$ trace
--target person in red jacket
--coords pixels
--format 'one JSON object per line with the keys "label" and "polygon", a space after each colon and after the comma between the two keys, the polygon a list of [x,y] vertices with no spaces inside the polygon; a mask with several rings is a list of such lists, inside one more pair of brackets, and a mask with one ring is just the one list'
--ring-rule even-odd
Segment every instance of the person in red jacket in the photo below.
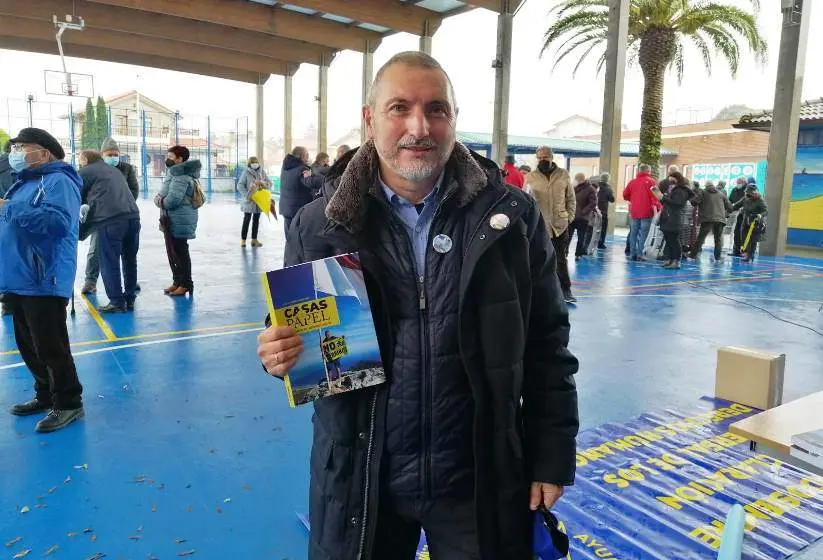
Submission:
{"label": "person in red jacket", "polygon": [[503,168],[503,174],[505,183],[513,186],[522,189],[524,185],[524,176],[520,171],[515,164],[515,160],[513,155],[506,155],[505,162]]}
{"label": "person in red jacket", "polygon": [[657,184],[655,180],[651,175],[651,167],[646,164],[640,164],[636,178],[629,182],[623,193],[623,197],[629,204],[631,223],[631,228],[629,236],[630,256],[633,261],[644,260],[643,253],[643,248],[651,226],[652,219],[656,212],[661,210],[662,205],[651,191]]}

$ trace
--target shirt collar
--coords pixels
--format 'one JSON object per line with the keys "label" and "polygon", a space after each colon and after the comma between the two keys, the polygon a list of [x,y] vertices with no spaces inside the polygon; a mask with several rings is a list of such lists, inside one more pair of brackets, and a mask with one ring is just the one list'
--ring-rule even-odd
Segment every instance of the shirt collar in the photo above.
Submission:
{"label": "shirt collar", "polygon": [[[412,203],[395,193],[383,180],[378,169],[378,181],[388,201],[392,204],[401,204],[412,205]],[[438,196],[440,188],[442,184],[445,172],[446,170],[442,171],[437,180],[432,191],[426,196],[422,202],[423,204],[427,204]]]}

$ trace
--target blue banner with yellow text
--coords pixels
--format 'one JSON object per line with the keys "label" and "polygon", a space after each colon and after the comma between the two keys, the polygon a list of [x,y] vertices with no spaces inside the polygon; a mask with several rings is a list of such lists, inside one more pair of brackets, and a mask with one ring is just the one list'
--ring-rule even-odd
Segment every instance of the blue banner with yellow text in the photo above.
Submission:
{"label": "blue banner with yellow text", "polygon": [[[728,432],[729,424],[760,412],[753,408],[721,400],[704,398],[695,410],[687,414],[673,410],[657,413],[648,413],[622,424],[608,424],[579,433],[576,484],[568,488],[554,510],[570,540],[570,560],[701,560],[717,558],[727,513],[733,504],[740,504],[746,512],[742,559],[749,560],[776,560],[785,558],[823,537],[823,478],[763,453],[749,451],[748,440]],[[418,549],[417,560],[429,560],[424,534]]]}

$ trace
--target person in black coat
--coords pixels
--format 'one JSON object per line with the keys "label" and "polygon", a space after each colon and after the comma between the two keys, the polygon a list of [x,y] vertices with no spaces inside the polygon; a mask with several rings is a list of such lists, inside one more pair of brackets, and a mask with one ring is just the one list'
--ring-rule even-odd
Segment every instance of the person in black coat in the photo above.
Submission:
{"label": "person in black coat", "polygon": [[[414,557],[422,526],[433,558],[456,560],[532,560],[533,509],[551,508],[574,478],[578,410],[574,377],[579,361],[568,351],[569,316],[556,275],[557,261],[546,226],[533,198],[504,184],[498,166],[457,143],[454,95],[447,76],[434,59],[421,52],[397,54],[377,73],[365,117],[371,139],[332,167],[321,198],[302,208],[293,219],[286,251],[286,266],[358,250],[388,379],[384,384],[316,400],[314,406],[309,515],[311,520],[309,560],[384,560]],[[280,377],[291,369],[302,350],[302,340],[291,327],[269,327],[259,337],[258,354],[269,374]],[[396,103],[401,93],[414,101]]]}
{"label": "person in black coat", "polygon": [[[731,256],[741,256],[741,246],[743,241],[742,237],[743,223],[743,213],[739,211],[733,225],[733,248]],[[745,198],[746,194],[747,179],[744,177],[739,177],[736,181],[735,185],[729,194],[729,201],[733,206]]]}
{"label": "person in black coat", "polygon": [[605,239],[608,233],[609,213],[609,204],[615,202],[614,192],[612,187],[609,183],[610,177],[610,173],[602,173],[598,185],[598,206],[601,216],[601,227],[600,236],[598,244],[598,249],[606,249]]}
{"label": "person in black coat", "polygon": [[282,165],[280,185],[280,213],[284,219],[284,226],[287,237],[292,219],[300,209],[314,199],[314,195],[312,191],[311,170],[309,164],[309,154],[306,148],[299,146],[293,149],[291,154],[287,154]]}
{"label": "person in black coat", "polygon": [[679,269],[682,253],[681,235],[684,213],[687,203],[693,196],[693,192],[689,183],[679,171],[669,173],[670,185],[667,193],[663,194],[657,186],[652,191],[664,207],[660,216],[659,225],[665,240],[665,254],[666,262],[663,267],[669,269]]}

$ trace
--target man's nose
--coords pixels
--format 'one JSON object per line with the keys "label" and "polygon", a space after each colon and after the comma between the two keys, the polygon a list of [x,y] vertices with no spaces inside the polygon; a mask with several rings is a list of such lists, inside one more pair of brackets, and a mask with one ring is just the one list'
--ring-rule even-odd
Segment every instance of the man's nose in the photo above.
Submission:
{"label": "man's nose", "polygon": [[415,138],[419,139],[428,137],[429,133],[429,121],[425,111],[421,108],[415,108],[409,115],[406,121],[407,133]]}

